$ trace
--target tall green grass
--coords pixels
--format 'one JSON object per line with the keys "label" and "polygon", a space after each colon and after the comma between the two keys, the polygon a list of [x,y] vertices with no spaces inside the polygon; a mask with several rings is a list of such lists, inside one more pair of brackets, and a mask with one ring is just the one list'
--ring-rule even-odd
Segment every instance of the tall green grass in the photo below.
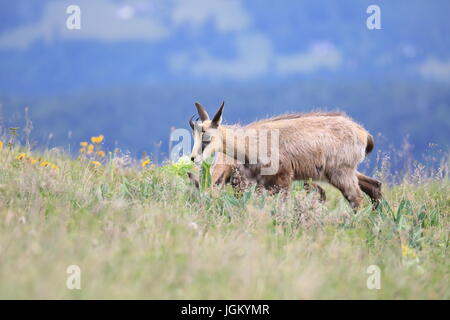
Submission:
{"label": "tall green grass", "polygon": [[[141,166],[114,153],[100,166],[95,166],[86,158],[74,159],[55,149],[39,153],[22,150],[18,147],[4,148],[0,153],[0,298],[83,299],[97,298],[204,299],[341,299],[397,299],[404,298],[449,299],[449,236],[450,182],[448,176],[448,163],[444,162],[440,175],[423,176],[419,179],[403,179],[402,183],[384,187],[384,202],[373,212],[369,201],[355,214],[337,190],[324,184],[328,199],[325,204],[319,203],[317,194],[304,192],[301,184],[296,184],[288,198],[255,192],[253,188],[237,194],[230,186],[220,190],[209,188],[209,177],[203,173],[201,191],[192,187],[185,173],[194,168],[188,163]],[[69,290],[66,286],[68,265],[78,265],[81,270],[81,290]],[[381,270],[381,290],[369,290],[366,285],[369,265],[377,265]],[[41,161],[47,161],[57,167],[40,166]],[[27,153],[22,160],[15,159],[21,152]],[[39,159],[32,165],[28,158]]]}

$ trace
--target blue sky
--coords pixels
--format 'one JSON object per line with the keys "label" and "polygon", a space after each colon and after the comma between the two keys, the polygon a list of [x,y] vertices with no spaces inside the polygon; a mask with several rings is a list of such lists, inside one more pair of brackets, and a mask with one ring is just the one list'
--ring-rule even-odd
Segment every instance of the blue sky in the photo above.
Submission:
{"label": "blue sky", "polygon": [[[256,80],[270,78],[281,79],[294,76],[307,76],[322,72],[332,75],[341,74],[385,71],[389,73],[392,66],[403,66],[398,71],[404,72],[407,76],[442,81],[450,81],[450,54],[443,52],[440,42],[448,43],[443,29],[449,29],[443,22],[443,13],[438,10],[444,2],[440,1],[429,2],[403,1],[403,7],[384,1],[375,1],[381,7],[382,29],[370,31],[365,27],[368,14],[364,11],[373,1],[285,1],[281,3],[272,1],[208,0],[141,0],[115,1],[111,0],[41,1],[36,5],[24,0],[7,6],[15,10],[11,23],[3,22],[0,34],[0,51],[6,55],[1,63],[7,63],[8,56],[30,52],[40,44],[39,52],[57,47],[75,45],[74,49],[86,58],[80,64],[95,64],[94,57],[90,57],[87,49],[94,45],[102,46],[102,50],[114,51],[121,46],[139,45],[138,61],[128,62],[126,55],[121,55],[116,68],[136,68],[137,62],[144,66],[152,64],[154,68],[148,68],[149,78],[158,79],[184,77],[195,79],[230,80]],[[66,9],[71,3],[81,7],[81,30],[67,30],[65,22],[68,16]],[[417,12],[425,13],[413,21],[407,16]],[[433,36],[428,39],[422,33],[432,32]],[[408,6],[412,8],[412,13],[408,13]]]}

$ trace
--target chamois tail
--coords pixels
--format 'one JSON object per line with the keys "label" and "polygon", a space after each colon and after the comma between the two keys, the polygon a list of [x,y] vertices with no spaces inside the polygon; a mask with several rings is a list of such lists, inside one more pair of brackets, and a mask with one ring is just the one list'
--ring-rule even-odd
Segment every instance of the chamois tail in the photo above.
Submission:
{"label": "chamois tail", "polygon": [[366,156],[373,150],[374,146],[374,140],[372,135],[368,134],[367,139],[367,143],[365,151]]}

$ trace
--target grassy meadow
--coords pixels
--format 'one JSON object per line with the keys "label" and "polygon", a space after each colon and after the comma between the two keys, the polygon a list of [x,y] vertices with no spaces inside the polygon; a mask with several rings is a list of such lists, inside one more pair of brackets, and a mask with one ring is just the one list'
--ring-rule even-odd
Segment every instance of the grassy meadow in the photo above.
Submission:
{"label": "grassy meadow", "polygon": [[[223,190],[194,189],[185,174],[193,165],[184,161],[160,166],[152,165],[151,160],[137,161],[116,152],[102,151],[100,137],[81,146],[80,157],[75,158],[58,149],[31,151],[24,147],[5,144],[0,152],[0,299],[109,299],[344,299],[450,299],[450,260],[448,256],[450,221],[450,184],[447,161],[433,174],[410,175],[394,186],[384,185],[385,200],[376,211],[372,210],[369,201],[355,214],[337,190],[325,184],[328,199],[325,204],[319,203],[317,194],[305,192],[298,182],[288,199],[256,193],[251,189],[240,194],[227,187]],[[69,290],[66,286],[69,265],[78,265],[81,271],[81,289]],[[381,289],[367,289],[367,267],[377,265],[381,270]]]}

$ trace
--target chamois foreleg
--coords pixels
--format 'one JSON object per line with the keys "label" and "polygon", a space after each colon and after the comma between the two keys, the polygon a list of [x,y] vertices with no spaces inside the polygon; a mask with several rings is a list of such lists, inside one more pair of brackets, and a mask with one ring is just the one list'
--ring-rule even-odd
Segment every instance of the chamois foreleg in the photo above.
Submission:
{"label": "chamois foreleg", "polygon": [[212,185],[215,186],[223,187],[225,184],[230,182],[230,179],[233,171],[233,167],[229,165],[223,164],[216,164],[212,169],[211,175]]}

